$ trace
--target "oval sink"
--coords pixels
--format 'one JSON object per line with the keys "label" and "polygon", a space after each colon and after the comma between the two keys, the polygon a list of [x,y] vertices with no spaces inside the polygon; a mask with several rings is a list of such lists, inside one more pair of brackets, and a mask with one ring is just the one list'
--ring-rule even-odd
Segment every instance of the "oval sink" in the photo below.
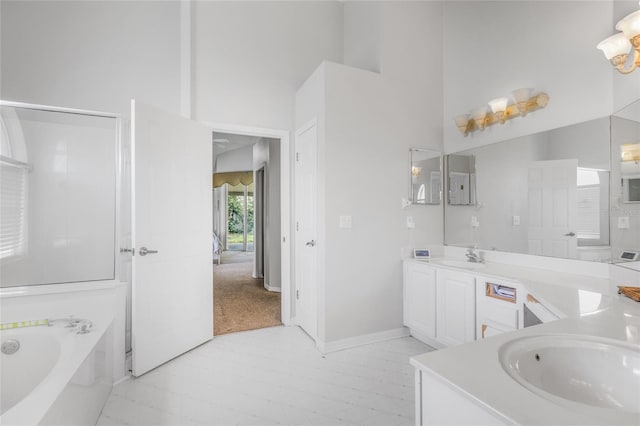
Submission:
{"label": "oval sink", "polygon": [[604,408],[620,410],[633,413],[640,413],[640,347],[629,345],[618,341],[587,336],[565,335],[540,335],[516,339],[505,344],[499,350],[499,357],[501,365],[510,376],[524,387],[544,398],[563,405],[570,405],[575,403]]}
{"label": "oval sink", "polygon": [[473,270],[482,269],[487,266],[483,264],[454,260],[438,260],[434,263],[457,268]]}

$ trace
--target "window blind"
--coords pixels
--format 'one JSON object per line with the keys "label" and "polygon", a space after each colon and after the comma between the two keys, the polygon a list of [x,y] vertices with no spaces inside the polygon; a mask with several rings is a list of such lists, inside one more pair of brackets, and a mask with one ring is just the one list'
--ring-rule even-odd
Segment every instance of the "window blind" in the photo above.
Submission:
{"label": "window blind", "polygon": [[3,259],[24,254],[26,243],[26,224],[26,182],[27,168],[11,164],[1,163],[0,166],[0,259]]}

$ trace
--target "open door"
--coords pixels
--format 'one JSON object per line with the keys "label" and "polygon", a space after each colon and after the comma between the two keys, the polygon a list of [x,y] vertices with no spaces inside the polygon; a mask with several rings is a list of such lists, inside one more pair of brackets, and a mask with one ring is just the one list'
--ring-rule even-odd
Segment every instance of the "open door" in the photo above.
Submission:
{"label": "open door", "polygon": [[576,259],[577,254],[576,216],[577,170],[578,163],[577,159],[538,161],[531,163],[528,172],[528,199],[529,211],[528,254]]}
{"label": "open door", "polygon": [[212,192],[211,188],[212,156],[211,131],[198,123],[132,100],[132,244],[134,252],[132,264],[132,374],[138,376],[213,338],[213,294],[211,249],[212,221]]}

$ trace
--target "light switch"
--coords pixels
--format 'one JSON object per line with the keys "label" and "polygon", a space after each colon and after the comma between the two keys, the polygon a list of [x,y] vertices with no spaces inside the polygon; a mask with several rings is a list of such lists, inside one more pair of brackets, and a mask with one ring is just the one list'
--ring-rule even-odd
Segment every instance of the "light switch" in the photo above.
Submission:
{"label": "light switch", "polygon": [[629,217],[627,216],[623,216],[625,217],[618,217],[618,228],[621,229],[628,229],[630,226]]}
{"label": "light switch", "polygon": [[406,225],[408,229],[414,229],[416,225],[415,224],[414,220],[412,216],[407,216],[406,219]]}
{"label": "light switch", "polygon": [[346,229],[351,229],[352,227],[352,216],[348,215],[341,215],[339,218],[339,228]]}
{"label": "light switch", "polygon": [[479,222],[477,218],[477,216],[472,216],[471,219],[471,226],[474,228],[478,228],[480,226]]}
{"label": "light switch", "polygon": [[513,225],[515,226],[519,226],[520,224],[520,216],[516,215],[514,215],[513,218]]}

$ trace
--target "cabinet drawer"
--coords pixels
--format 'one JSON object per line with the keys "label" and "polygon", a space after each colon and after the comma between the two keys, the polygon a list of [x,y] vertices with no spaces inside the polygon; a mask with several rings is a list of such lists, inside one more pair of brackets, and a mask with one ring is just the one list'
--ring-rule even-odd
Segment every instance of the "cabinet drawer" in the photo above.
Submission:
{"label": "cabinet drawer", "polygon": [[491,323],[481,323],[480,330],[480,338],[485,338],[505,333],[511,331],[515,331],[515,329],[510,329],[501,327]]}
{"label": "cabinet drawer", "polygon": [[513,305],[509,304],[500,303],[492,301],[483,301],[482,306],[478,308],[480,320],[486,320],[503,325],[508,328],[513,329],[518,329],[519,321],[519,309],[515,308]]}

